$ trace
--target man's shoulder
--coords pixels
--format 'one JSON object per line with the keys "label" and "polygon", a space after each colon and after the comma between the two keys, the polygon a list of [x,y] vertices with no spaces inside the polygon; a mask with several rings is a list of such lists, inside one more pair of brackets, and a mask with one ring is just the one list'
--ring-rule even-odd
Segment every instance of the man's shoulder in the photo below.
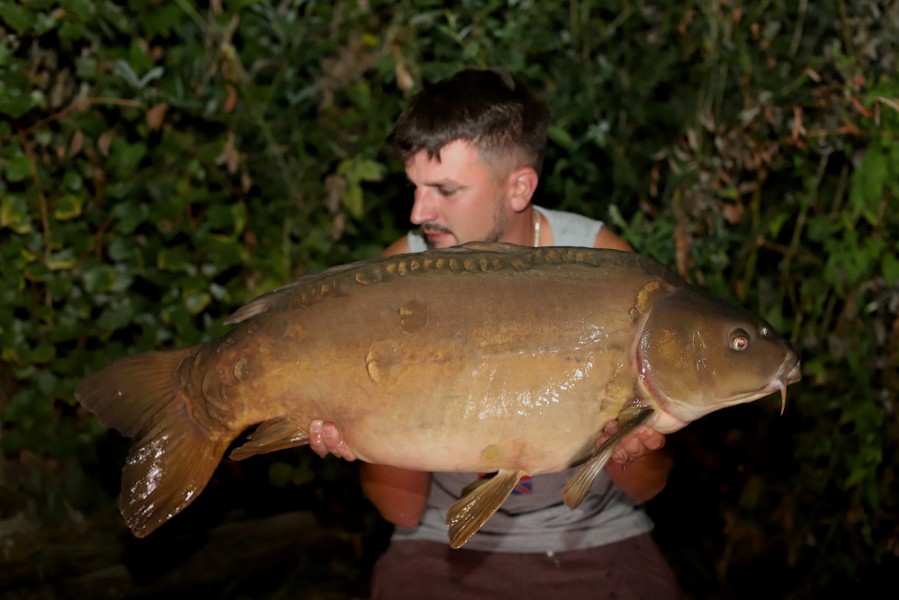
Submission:
{"label": "man's shoulder", "polygon": [[390,256],[392,255],[408,253],[412,251],[410,245],[408,236],[403,236],[403,237],[395,241],[382,251],[381,256]]}
{"label": "man's shoulder", "polygon": [[535,206],[538,211],[545,217],[553,234],[553,244],[559,246],[582,246],[591,247],[595,246],[599,232],[603,227],[603,222],[577,213],[553,210]]}

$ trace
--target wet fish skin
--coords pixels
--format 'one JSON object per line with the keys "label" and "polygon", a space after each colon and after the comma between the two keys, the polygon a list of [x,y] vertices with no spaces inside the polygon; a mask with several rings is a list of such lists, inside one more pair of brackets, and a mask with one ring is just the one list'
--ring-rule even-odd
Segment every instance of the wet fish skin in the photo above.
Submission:
{"label": "wet fish skin", "polygon": [[557,471],[581,462],[585,464],[565,489],[566,503],[576,507],[608,459],[614,443],[595,448],[605,422],[616,417],[624,433],[645,423],[667,434],[717,409],[782,391],[800,378],[798,355],[758,317],[697,290],[651,259],[632,253],[582,248],[526,248],[502,244],[473,243],[457,248],[373,259],[312,275],[254,300],[228,319],[235,326],[226,336],[194,347],[125,358],[84,379],[75,396],[105,424],[136,440],[124,470],[120,507],[130,529],[142,538],[181,510],[200,493],[229,445],[250,427],[258,426],[246,443],[231,454],[237,459],[307,443],[307,423],[316,418],[337,423],[348,446],[360,460],[428,471],[498,472],[475,487],[448,514],[451,546],[461,547],[496,510],[521,476]]}

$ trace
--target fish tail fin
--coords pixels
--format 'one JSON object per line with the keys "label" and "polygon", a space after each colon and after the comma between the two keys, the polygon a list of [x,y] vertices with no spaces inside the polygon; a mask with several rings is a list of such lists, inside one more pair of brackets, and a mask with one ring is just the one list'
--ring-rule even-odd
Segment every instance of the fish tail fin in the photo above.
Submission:
{"label": "fish tail fin", "polygon": [[119,507],[126,523],[136,537],[145,537],[192,502],[207,484],[231,441],[225,433],[213,434],[194,418],[189,399],[180,388],[177,375],[179,366],[196,348],[189,347],[173,351],[146,353],[122,359],[87,377],[78,385],[74,397],[106,426],[114,428],[134,440],[123,470]]}

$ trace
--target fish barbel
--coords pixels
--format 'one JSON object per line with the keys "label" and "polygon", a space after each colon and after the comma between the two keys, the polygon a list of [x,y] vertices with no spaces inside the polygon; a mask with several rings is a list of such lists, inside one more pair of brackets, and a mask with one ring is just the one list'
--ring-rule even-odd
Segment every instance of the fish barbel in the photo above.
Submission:
{"label": "fish barbel", "polygon": [[[197,498],[231,443],[254,426],[248,438],[230,454],[235,460],[308,443],[308,425],[314,418],[336,423],[349,449],[361,460],[415,470],[496,473],[469,486],[447,515],[450,545],[459,548],[493,515],[522,477],[582,466],[564,489],[564,501],[573,509],[582,501],[620,439],[643,424],[668,434],[711,412],[780,392],[785,403],[786,386],[801,379],[798,354],[758,316],[692,287],[662,265],[642,255],[611,250],[558,247],[529,248],[505,244],[471,243],[453,248],[371,259],[311,275],[253,300],[228,318],[234,327],[223,337],[179,350],[140,354],[117,361],[81,381],[75,397],[103,423],[135,439],[123,470],[120,510],[135,536],[146,536]],[[618,419],[618,434],[596,447],[605,423]]]}

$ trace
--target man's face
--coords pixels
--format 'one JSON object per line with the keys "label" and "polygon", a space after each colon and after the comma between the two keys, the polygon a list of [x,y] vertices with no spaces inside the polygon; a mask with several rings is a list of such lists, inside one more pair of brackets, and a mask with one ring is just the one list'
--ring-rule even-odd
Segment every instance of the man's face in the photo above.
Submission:
{"label": "man's face", "polygon": [[499,180],[489,165],[480,160],[478,152],[465,141],[457,140],[443,147],[440,153],[440,161],[428,158],[426,150],[418,152],[406,164],[406,175],[415,187],[414,202],[410,217],[411,222],[420,226],[429,246],[433,248],[443,248],[471,241],[501,241],[506,229],[508,209],[506,200],[508,184],[506,180]]}

